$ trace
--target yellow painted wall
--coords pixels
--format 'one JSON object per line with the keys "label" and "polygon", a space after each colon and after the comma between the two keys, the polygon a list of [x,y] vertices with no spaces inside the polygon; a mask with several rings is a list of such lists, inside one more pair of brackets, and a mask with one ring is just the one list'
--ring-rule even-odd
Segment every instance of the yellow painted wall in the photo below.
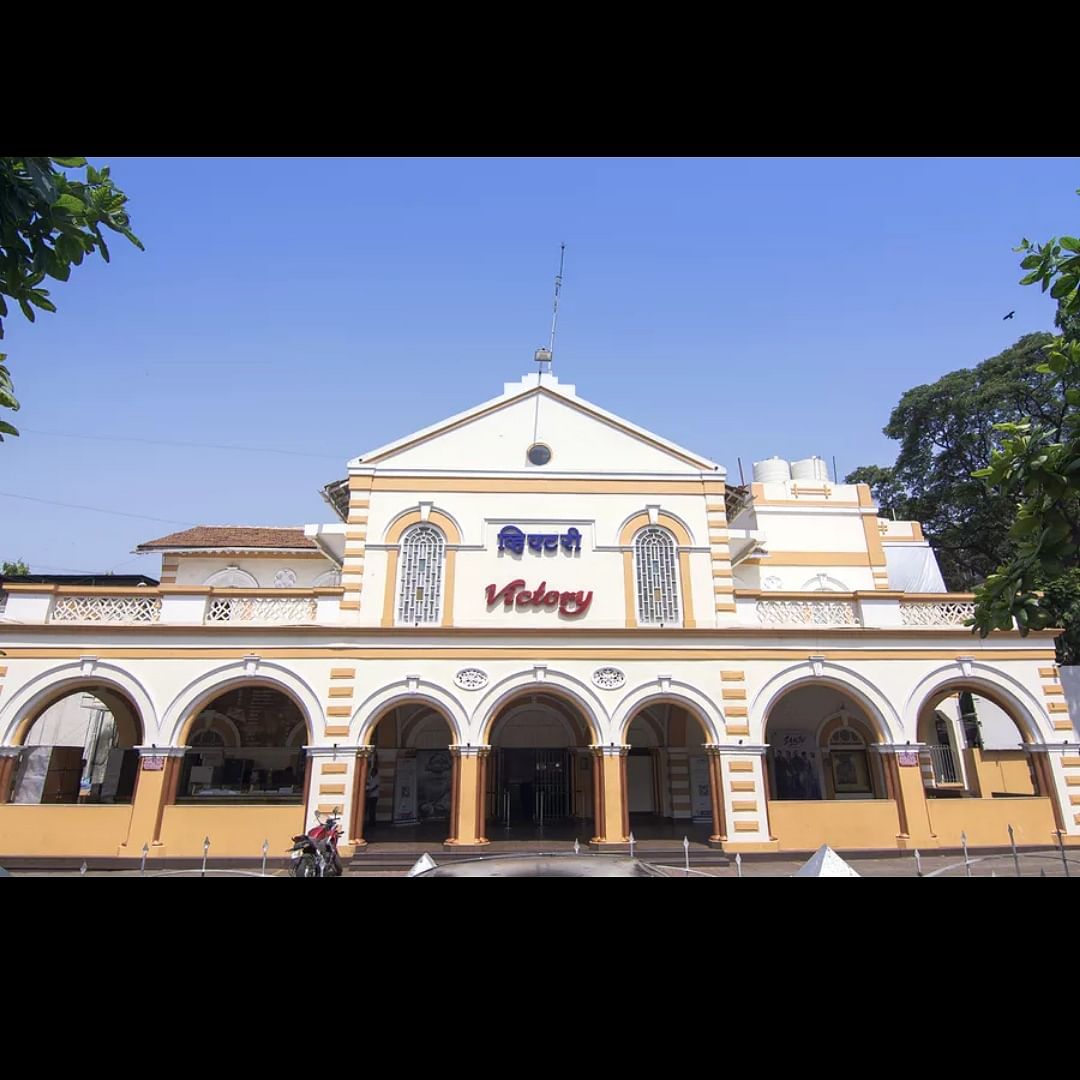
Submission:
{"label": "yellow painted wall", "polygon": [[[268,858],[281,857],[290,849],[293,836],[304,832],[304,808],[300,806],[208,806],[170,805],[165,808],[161,838],[166,857],[202,857],[204,836],[211,839],[210,858],[233,857],[261,858],[264,839],[269,839]],[[142,838],[132,836],[132,846],[141,850]]]}
{"label": "yellow painted wall", "polygon": [[0,804],[0,855],[14,856],[37,855],[48,857],[79,856],[116,856],[118,848],[126,839],[132,814],[132,805],[28,805]]}
{"label": "yellow painted wall", "polygon": [[966,833],[969,846],[1007,846],[1009,842],[1007,826],[1012,823],[1017,845],[1040,845],[1054,842],[1054,818],[1050,799],[1032,796],[1031,798],[1016,798],[928,799],[927,804],[938,844],[943,847],[960,847],[962,833]]}
{"label": "yellow painted wall", "polygon": [[824,842],[838,850],[896,848],[899,823],[896,805],[892,800],[845,801],[771,801],[768,805],[770,832],[778,841],[780,850],[815,850]]}
{"label": "yellow painted wall", "polygon": [[1022,750],[977,750],[972,752],[976,756],[981,795],[988,797],[995,793],[1034,795],[1035,791],[1032,782],[1028,755]]}

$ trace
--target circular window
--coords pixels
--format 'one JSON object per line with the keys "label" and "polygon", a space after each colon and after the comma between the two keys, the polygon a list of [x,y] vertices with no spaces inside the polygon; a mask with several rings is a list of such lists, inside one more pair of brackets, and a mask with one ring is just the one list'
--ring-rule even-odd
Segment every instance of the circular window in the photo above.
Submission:
{"label": "circular window", "polygon": [[551,452],[550,448],[543,444],[537,443],[531,446],[527,452],[527,458],[530,463],[534,465],[541,466],[546,465],[551,459]]}

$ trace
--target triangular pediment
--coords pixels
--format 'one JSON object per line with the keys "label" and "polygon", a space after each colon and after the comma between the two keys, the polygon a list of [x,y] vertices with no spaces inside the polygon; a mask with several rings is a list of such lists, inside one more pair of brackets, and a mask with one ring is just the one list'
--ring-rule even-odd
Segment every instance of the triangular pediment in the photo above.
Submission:
{"label": "triangular pediment", "polygon": [[[504,395],[352,460],[349,466],[428,471],[533,471],[539,473],[651,473],[666,474],[715,472],[723,477],[723,469],[713,462],[613,414],[577,396],[573,387],[559,384],[552,375],[534,376],[507,386]],[[527,452],[535,442],[550,448],[551,459],[541,467],[528,462]]]}

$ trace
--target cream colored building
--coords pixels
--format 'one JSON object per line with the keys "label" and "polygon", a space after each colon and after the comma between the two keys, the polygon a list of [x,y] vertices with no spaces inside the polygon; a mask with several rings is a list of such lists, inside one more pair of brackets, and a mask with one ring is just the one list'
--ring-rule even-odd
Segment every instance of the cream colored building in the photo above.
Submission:
{"label": "cream colored building", "polygon": [[[149,558],[162,558],[159,587],[124,589],[10,585],[0,627],[0,855],[111,856],[192,857],[210,837],[213,856],[258,857],[265,838],[275,855],[322,810],[341,809],[350,850],[400,838],[470,847],[507,837],[577,838],[602,846],[687,833],[730,851],[934,849],[1009,843],[1009,826],[1022,846],[1080,842],[1080,746],[1065,703],[1050,634],[995,633],[983,641],[964,626],[972,598],[947,593],[919,523],[882,520],[866,486],[834,483],[819,460],[759,462],[750,485],[730,485],[724,467],[607,412],[549,374],[532,374],[476,408],[348,461],[346,476],[325,488],[335,521],[301,527],[199,527],[140,545]],[[71,694],[94,694],[112,713],[109,753],[138,762],[137,783],[75,793],[50,781],[39,727],[51,706]]]}

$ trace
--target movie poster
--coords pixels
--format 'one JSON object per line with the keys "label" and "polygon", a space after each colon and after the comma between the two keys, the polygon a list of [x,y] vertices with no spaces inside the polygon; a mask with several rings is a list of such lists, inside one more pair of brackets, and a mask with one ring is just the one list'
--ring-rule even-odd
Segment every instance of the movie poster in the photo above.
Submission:
{"label": "movie poster", "polygon": [[773,797],[779,800],[822,800],[823,790],[820,755],[812,732],[801,730],[779,730],[770,733],[770,754],[772,758],[775,786]]}
{"label": "movie poster", "polygon": [[394,796],[393,819],[394,824],[415,824],[417,820],[417,758],[400,756],[396,760],[394,779]]}
{"label": "movie poster", "polygon": [[445,750],[418,750],[415,760],[418,816],[421,821],[449,819],[451,809],[452,787],[452,765],[449,752]]}

